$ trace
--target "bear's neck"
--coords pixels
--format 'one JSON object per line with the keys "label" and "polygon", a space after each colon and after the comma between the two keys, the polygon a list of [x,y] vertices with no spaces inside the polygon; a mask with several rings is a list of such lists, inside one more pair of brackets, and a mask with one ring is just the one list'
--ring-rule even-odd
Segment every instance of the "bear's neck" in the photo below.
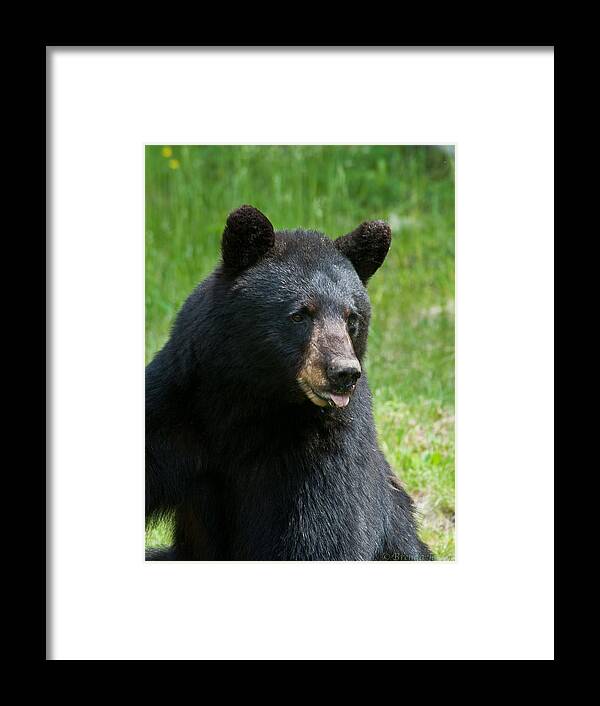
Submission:
{"label": "bear's neck", "polygon": [[[269,446],[283,448],[293,446],[313,437],[326,440],[333,434],[338,441],[341,433],[352,431],[358,410],[370,416],[370,398],[366,376],[361,377],[347,407],[343,408],[317,407],[298,389],[296,396],[293,390],[284,395],[258,393],[249,380],[238,385],[224,384],[222,376],[208,374],[205,369],[201,376],[189,372],[191,366],[178,365],[178,360],[170,351],[164,349],[147,368],[146,403],[146,427],[151,433],[156,419],[157,431],[162,436],[171,433],[184,442],[184,447],[192,450],[198,444],[212,446],[214,452],[239,444],[248,450],[252,448],[259,450]],[[158,360],[162,355],[169,356],[169,366]],[[169,378],[165,380],[165,370],[169,371]],[[187,374],[182,378],[182,371],[187,369]]]}

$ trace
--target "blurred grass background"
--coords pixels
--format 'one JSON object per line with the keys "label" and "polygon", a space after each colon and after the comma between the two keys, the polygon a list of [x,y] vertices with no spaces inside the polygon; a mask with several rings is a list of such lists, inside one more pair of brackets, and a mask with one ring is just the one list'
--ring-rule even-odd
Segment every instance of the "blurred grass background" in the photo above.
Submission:
{"label": "blurred grass background", "polygon": [[[146,318],[146,363],[164,345],[176,312],[196,284],[214,269],[219,257],[220,238],[228,212],[246,202],[264,211],[276,229],[303,227],[320,230],[333,237],[346,233],[364,220],[387,219],[393,230],[393,243],[385,263],[369,284],[373,313],[366,366],[373,395],[378,436],[385,455],[416,502],[420,514],[421,534],[439,559],[454,559],[454,158],[452,148],[417,146],[146,146],[146,259],[145,282]],[[149,547],[170,542],[170,528],[163,523],[147,531],[146,542]]]}

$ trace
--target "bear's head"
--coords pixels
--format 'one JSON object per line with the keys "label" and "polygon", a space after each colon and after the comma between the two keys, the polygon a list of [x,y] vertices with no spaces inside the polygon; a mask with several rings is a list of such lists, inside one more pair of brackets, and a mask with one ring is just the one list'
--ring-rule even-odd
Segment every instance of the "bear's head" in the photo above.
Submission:
{"label": "bear's head", "polygon": [[236,348],[236,355],[231,358],[230,369],[245,367],[237,373],[252,377],[258,394],[279,396],[285,399],[307,400],[320,407],[346,407],[362,373],[362,361],[365,354],[370,316],[370,305],[365,285],[385,259],[391,243],[391,230],[384,221],[364,222],[352,232],[332,240],[318,232],[301,230],[276,232],[267,217],[253,206],[244,205],[230,214],[223,234],[221,275],[227,283],[227,349]]}

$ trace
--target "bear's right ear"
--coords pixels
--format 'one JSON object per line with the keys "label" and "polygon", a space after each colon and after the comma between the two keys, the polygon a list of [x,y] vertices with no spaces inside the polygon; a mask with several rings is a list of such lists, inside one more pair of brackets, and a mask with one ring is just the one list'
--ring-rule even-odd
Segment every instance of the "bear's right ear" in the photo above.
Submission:
{"label": "bear's right ear", "polygon": [[334,243],[337,249],[350,260],[361,280],[365,286],[369,279],[379,268],[387,255],[391,242],[391,228],[385,221],[364,222],[352,232],[336,239]]}
{"label": "bear's right ear", "polygon": [[274,244],[274,229],[267,217],[257,209],[249,205],[242,205],[228,216],[225,229],[222,238],[221,249],[224,266],[232,272],[237,273],[251,266],[261,259]]}

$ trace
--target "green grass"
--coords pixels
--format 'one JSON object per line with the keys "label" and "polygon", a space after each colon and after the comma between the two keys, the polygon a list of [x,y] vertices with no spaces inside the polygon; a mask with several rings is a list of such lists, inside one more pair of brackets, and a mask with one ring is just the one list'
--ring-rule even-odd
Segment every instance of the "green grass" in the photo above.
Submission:
{"label": "green grass", "polygon": [[[439,559],[454,559],[454,157],[446,151],[431,147],[399,146],[227,146],[174,146],[168,149],[156,146],[146,147],[146,362],[164,344],[175,314],[194,286],[212,270],[218,261],[220,237],[228,213],[244,202],[263,210],[277,229],[301,227],[319,229],[333,237],[349,231],[363,220],[385,219],[392,225],[393,241],[387,260],[369,285],[373,314],[366,365],[372,390],[379,438],[387,458],[415,500],[421,516],[421,533]],[[169,542],[170,527],[160,525],[147,531],[148,546]]]}

